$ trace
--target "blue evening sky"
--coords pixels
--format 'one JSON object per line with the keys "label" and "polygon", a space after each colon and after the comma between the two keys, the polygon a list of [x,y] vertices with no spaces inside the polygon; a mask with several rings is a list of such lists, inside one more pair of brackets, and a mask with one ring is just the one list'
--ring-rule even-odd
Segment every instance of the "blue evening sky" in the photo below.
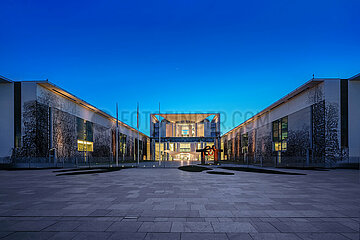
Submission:
{"label": "blue evening sky", "polygon": [[311,0],[231,1],[194,0],[118,1],[110,0],[86,1],[48,0],[44,1],[28,0],[1,0],[0,74],[14,80],[41,80],[46,79],[105,111],[115,115],[115,103],[119,102],[120,116],[124,122],[136,126],[136,114],[131,118],[131,112],[136,112],[136,103],[140,102],[142,132],[149,134],[149,112],[157,112],[160,100],[162,112],[221,112],[224,123],[221,128],[223,133],[256,113],[312,78],[312,73],[317,77],[336,77],[347,78],[360,72],[360,1],[332,0],[321,1]]}

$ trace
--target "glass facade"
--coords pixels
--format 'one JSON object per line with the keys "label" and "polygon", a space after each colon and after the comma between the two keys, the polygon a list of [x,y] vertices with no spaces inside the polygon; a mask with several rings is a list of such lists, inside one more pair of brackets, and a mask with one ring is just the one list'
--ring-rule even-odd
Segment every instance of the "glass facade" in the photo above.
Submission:
{"label": "glass facade", "polygon": [[80,118],[77,118],[76,124],[77,136],[77,150],[81,152],[93,152],[93,123]]}
{"label": "glass facade", "polygon": [[[212,114],[190,113],[188,114],[151,114],[151,122],[150,129],[152,145],[152,156],[156,161],[160,157],[164,160],[191,160],[200,161],[201,155],[201,151],[196,151],[208,146],[212,147],[216,141],[217,148],[220,148],[220,118],[219,114]],[[162,143],[161,146],[161,151],[159,155],[159,135]]]}
{"label": "glass facade", "polygon": [[288,117],[283,117],[285,118],[282,118],[273,122],[272,125],[272,135],[273,147],[273,151],[279,152],[288,150],[287,149],[288,127]]}
{"label": "glass facade", "polygon": [[76,125],[77,133],[77,140],[84,140],[89,142],[93,142],[93,123],[80,118],[77,118],[77,127]]}
{"label": "glass facade", "polygon": [[190,152],[191,151],[190,144],[191,143],[180,143],[180,150],[179,148],[180,152]]}
{"label": "glass facade", "polygon": [[[176,137],[195,137],[196,135],[195,128],[195,124],[187,123],[181,124],[183,123],[179,123],[175,125],[176,131],[175,129],[176,135]],[[174,135],[168,135],[167,133],[166,137],[171,137]]]}

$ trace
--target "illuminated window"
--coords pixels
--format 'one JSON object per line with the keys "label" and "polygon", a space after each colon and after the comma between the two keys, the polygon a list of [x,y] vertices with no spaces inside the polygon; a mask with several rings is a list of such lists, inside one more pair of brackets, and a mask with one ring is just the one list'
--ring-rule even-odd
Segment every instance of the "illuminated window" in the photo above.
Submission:
{"label": "illuminated window", "polygon": [[281,151],[281,143],[279,142],[274,142],[274,145],[275,151]]}
{"label": "illuminated window", "polygon": [[93,152],[93,142],[91,142],[83,140],[77,140],[78,147],[78,151],[85,152]]}
{"label": "illuminated window", "polygon": [[190,143],[180,143],[180,152],[190,152]]}
{"label": "illuminated window", "polygon": [[214,142],[206,142],[205,145],[206,146],[212,147],[214,144]]}
{"label": "illuminated window", "polygon": [[[221,143],[221,147],[219,147],[223,150],[224,150],[224,142],[222,139]],[[224,152],[225,151],[221,151],[221,158],[219,159],[224,159]],[[225,156],[226,158],[226,155]]]}
{"label": "illuminated window", "polygon": [[285,117],[283,118],[282,118],[273,122],[272,125],[273,148],[274,150],[275,151],[286,151],[287,149],[288,128],[288,119],[289,118]]}
{"label": "illuminated window", "polygon": [[77,118],[76,126],[77,130],[77,139],[78,151],[85,152],[92,152],[93,150],[93,123],[85,120],[81,118]]}
{"label": "illuminated window", "polygon": [[194,137],[195,135],[195,124],[187,123],[177,123],[176,126],[176,136],[179,137]]}
{"label": "illuminated window", "polygon": [[188,136],[189,134],[189,126],[187,125],[183,125],[181,128],[181,132],[182,136]]}

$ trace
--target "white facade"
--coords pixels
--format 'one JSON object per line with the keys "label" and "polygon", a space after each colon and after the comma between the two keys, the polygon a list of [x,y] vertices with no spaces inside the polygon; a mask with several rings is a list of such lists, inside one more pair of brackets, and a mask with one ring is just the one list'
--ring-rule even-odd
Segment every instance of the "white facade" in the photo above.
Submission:
{"label": "white facade", "polygon": [[[281,164],[311,164],[311,159],[319,158],[319,150],[323,151],[323,166],[340,166],[341,164],[358,163],[360,154],[360,106],[360,80],[358,76],[350,79],[313,79],[308,82],[238,126],[226,133],[222,137],[222,144],[225,149],[223,157],[228,160],[249,162],[262,164],[263,159],[267,157],[269,162],[274,165]],[[273,123],[286,117],[286,134],[287,141],[284,146],[286,150],[278,152],[275,151],[273,136]],[[295,156],[291,156],[289,146],[292,151],[297,148],[301,153]],[[281,161],[279,156],[287,156],[288,162]],[[323,123],[316,122],[317,118],[323,119]],[[313,160],[315,164],[320,165],[318,160]],[[320,136],[319,130],[314,128],[320,128]],[[319,110],[323,111],[320,115]]]}
{"label": "white facade", "polygon": [[[221,145],[218,140],[220,131],[220,117],[219,113],[210,123],[206,118],[206,114],[162,114],[163,119],[160,124],[160,131],[163,151],[170,153],[172,148],[177,149],[181,148],[180,144],[172,144],[178,142],[191,142],[189,152],[194,152],[198,147],[199,142],[201,148],[209,142],[213,142],[219,148],[223,148],[222,159],[238,161],[244,161],[263,164],[265,157],[271,162],[285,164],[287,158],[299,164],[311,165],[313,163],[329,166],[340,166],[344,164],[358,163],[360,158],[360,74],[348,79],[312,79],[243,123],[221,136]],[[35,116],[38,112],[31,111],[32,103],[39,104],[39,108],[47,109],[45,114],[49,114],[49,121],[42,119],[41,129],[53,133],[53,114],[62,114],[71,116],[73,122],[76,117],[95,124],[94,133],[100,136],[104,142],[100,147],[106,147],[110,154],[114,154],[114,130],[116,126],[116,119],[66,91],[47,81],[34,81],[14,82],[5,78],[0,78],[0,160],[4,162],[8,161],[19,143],[16,139],[28,137],[29,125],[33,124],[31,117],[40,118],[45,116]],[[154,145],[158,141],[159,121],[152,113],[150,128],[151,138],[140,132],[140,140],[146,144],[142,150],[147,151],[147,158],[159,159],[158,147]],[[123,143],[123,147],[128,149],[129,158],[134,158],[136,151],[135,146],[138,135],[137,130],[119,121],[119,132],[127,139]],[[286,127],[285,145],[281,145],[285,150],[275,151],[274,128],[274,122],[284,123]],[[183,129],[189,129],[189,134],[183,134]],[[74,128],[77,123],[68,122]],[[324,158],[324,162],[315,159]],[[51,143],[45,147],[52,148]],[[174,119],[180,116],[185,119]],[[61,124],[58,118],[57,125]]]}
{"label": "white facade", "polygon": [[358,75],[357,79],[350,80],[349,83],[349,155],[350,161],[355,162],[360,162],[360,78]]}
{"label": "white facade", "polygon": [[4,82],[0,84],[0,159],[3,158],[8,157],[11,155],[14,142],[14,85],[10,82]]}
{"label": "white facade", "polygon": [[[106,141],[111,154],[113,154],[113,137],[116,127],[116,119],[58,87],[46,81],[31,81],[27,82],[17,82],[21,87],[21,96],[17,99],[20,99],[20,108],[21,128],[20,132],[22,137],[26,136],[28,130],[25,125],[28,116],[27,107],[30,103],[38,103],[47,108],[46,114],[55,114],[50,112],[51,109],[63,112],[70,116],[77,117],[107,129],[104,133],[107,137]],[[0,142],[0,158],[5,162],[9,160],[15,147],[15,126],[14,124],[15,120],[14,116],[15,102],[14,98],[15,94],[14,86],[15,82],[5,80],[0,82],[0,131],[1,135]],[[127,137],[127,144],[131,144],[135,146],[138,136],[137,130],[119,121],[119,128],[118,132]],[[148,138],[145,134],[140,133],[140,140],[146,144]],[[136,155],[137,149],[131,149],[132,155]],[[47,127],[47,131],[52,132],[49,128],[53,128],[52,124]]]}

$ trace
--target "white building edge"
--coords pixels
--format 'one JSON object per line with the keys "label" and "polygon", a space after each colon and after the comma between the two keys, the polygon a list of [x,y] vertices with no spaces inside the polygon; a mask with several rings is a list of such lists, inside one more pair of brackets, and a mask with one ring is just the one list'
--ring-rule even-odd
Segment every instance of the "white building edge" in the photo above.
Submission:
{"label": "white building edge", "polygon": [[[48,158],[50,149],[56,149],[58,158],[69,159],[74,157],[83,158],[85,150],[89,158],[93,155],[99,158],[115,159],[116,118],[90,104],[48,81],[12,81],[1,76],[0,81],[0,131],[1,135],[0,142],[0,158],[6,163],[14,154],[15,149],[18,157]],[[118,120],[118,155],[120,160],[135,160],[137,157],[137,145],[138,133],[136,129]],[[90,130],[92,141],[86,141],[86,139],[80,139],[77,132],[79,119],[87,126],[92,126]],[[141,132],[139,134],[140,139],[139,154],[141,160],[146,159],[146,154],[148,141],[149,137]],[[89,134],[85,137],[90,138]]]}
{"label": "white building edge", "polygon": [[[223,135],[222,140],[222,147],[224,151],[222,159],[237,161],[244,163],[275,166],[316,166],[335,167],[344,164],[359,163],[360,153],[360,74],[347,79],[313,79],[309,81],[249,119]],[[282,124],[284,136],[280,136],[281,129],[276,128]]]}
{"label": "white building edge", "polygon": [[[247,164],[257,164],[265,166],[313,166],[334,167],[360,162],[360,74],[347,79],[312,79],[243,123],[221,136],[221,159]],[[66,91],[48,81],[14,81],[0,76],[0,159],[4,162],[10,162],[15,157],[49,158],[51,149],[56,149],[57,157],[64,159],[70,163],[82,158],[86,155],[95,158],[114,159],[116,150],[115,138],[116,119],[108,114]],[[121,161],[133,161],[137,159],[137,130],[118,120],[119,128],[117,151]],[[150,160],[154,154],[154,149],[150,149],[150,139],[147,135],[140,133],[139,155],[141,160]],[[79,131],[84,131],[84,135],[79,135]]]}

